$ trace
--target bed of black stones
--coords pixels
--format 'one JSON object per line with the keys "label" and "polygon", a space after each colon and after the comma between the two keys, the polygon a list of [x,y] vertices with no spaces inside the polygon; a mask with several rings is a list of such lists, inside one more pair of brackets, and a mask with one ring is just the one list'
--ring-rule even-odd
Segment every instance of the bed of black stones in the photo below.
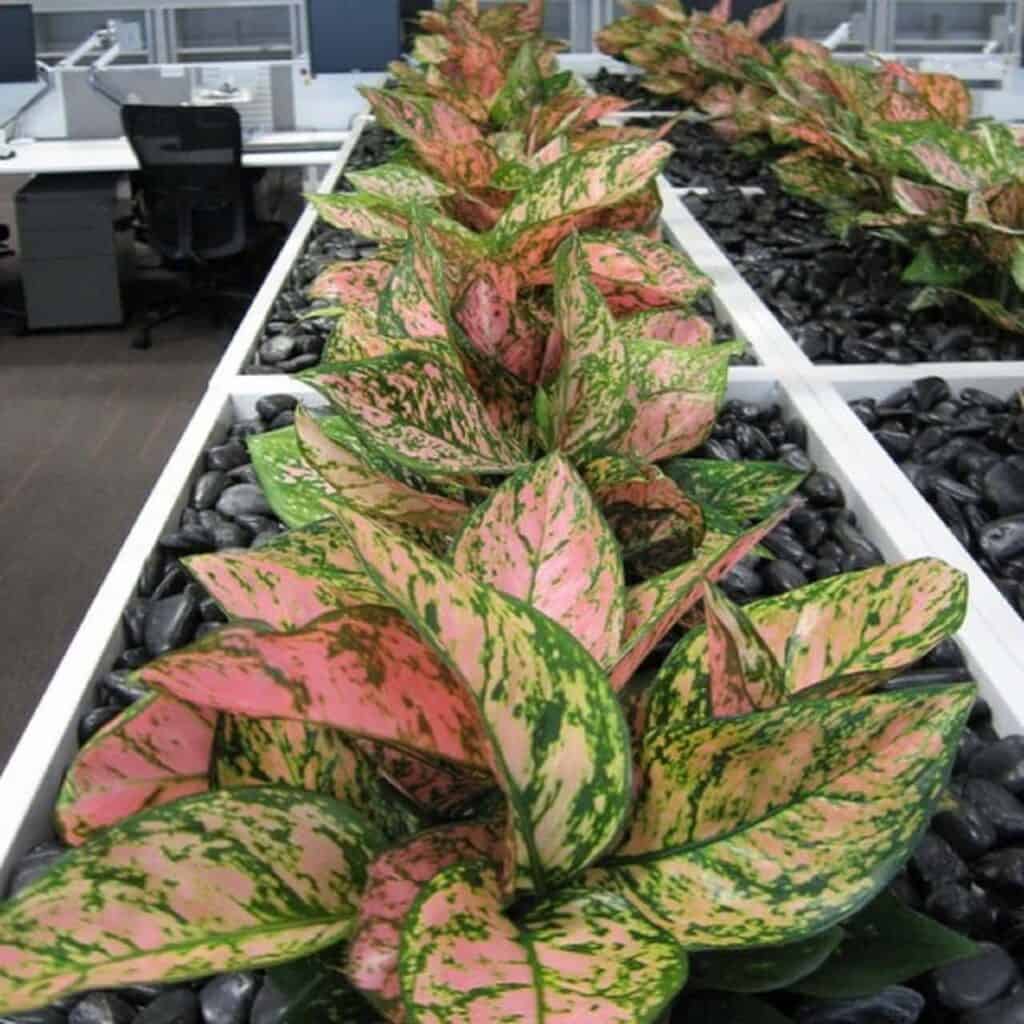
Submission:
{"label": "bed of black stones", "polygon": [[[915,1021],[963,1024],[1016,1024],[1024,1018],[1024,997],[1017,962],[1024,945],[1024,802],[1024,737],[997,738],[986,703],[978,701],[961,745],[952,790],[956,805],[938,815],[907,871],[896,880],[895,890],[913,906],[985,943],[978,958],[942,969],[867,1001],[779,1003],[800,1024],[911,1024]],[[129,676],[132,669],[217,627],[225,618],[212,600],[179,565],[180,556],[231,547],[259,546],[282,531],[257,483],[244,442],[247,436],[290,424],[296,399],[278,394],[259,400],[256,418],[235,422],[225,439],[209,447],[177,527],[165,533],[144,567],[135,597],[124,614],[125,649],[113,667],[97,681],[95,703],[79,720],[80,743],[141,695]],[[726,404],[712,437],[696,455],[716,459],[776,459],[810,474],[801,490],[806,505],[763,542],[775,558],[748,557],[724,580],[724,588],[739,602],[784,592],[810,580],[881,563],[881,554],[861,532],[836,480],[815,468],[807,454],[807,434],[802,422],[785,419],[779,406],[735,401]],[[302,1015],[288,1017],[289,997],[258,971],[234,973],[174,986],[140,985],[68,999],[42,1011],[0,1018],[2,1024],[298,1024]],[[892,686],[951,682],[967,678],[957,645],[947,641]],[[66,848],[53,839],[26,854],[13,873],[8,896],[42,874]],[[693,1024],[702,1008],[696,995],[680,999],[675,1019]],[[650,665],[656,667],[679,636],[675,633],[652,654]]]}
{"label": "bed of black stones", "polygon": [[1024,617],[1024,410],[1019,393],[1007,401],[972,386],[954,394],[946,380],[927,376],[876,401],[866,398],[853,400],[850,406],[923,495],[929,501],[963,545],[968,548],[1017,611]]}

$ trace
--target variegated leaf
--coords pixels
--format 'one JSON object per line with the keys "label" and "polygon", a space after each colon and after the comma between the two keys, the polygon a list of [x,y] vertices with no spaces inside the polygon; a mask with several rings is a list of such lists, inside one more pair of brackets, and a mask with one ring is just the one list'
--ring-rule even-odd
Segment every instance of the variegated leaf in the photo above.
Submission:
{"label": "variegated leaf", "polygon": [[301,455],[334,490],[339,498],[366,514],[375,515],[386,520],[406,523],[421,529],[448,534],[456,532],[461,526],[469,512],[468,507],[457,500],[417,490],[370,467],[349,447],[329,436],[314,417],[300,405],[295,412],[294,427]]}
{"label": "variegated leaf", "polygon": [[726,595],[711,583],[706,583],[704,590],[704,608],[707,627],[707,657],[709,677],[709,699],[713,717],[720,718],[747,714],[756,710],[767,710],[785,703],[788,695],[781,666],[743,609],[731,602]]}
{"label": "variegated leaf", "polygon": [[217,725],[212,774],[216,787],[221,789],[279,785],[331,796],[356,810],[390,839],[401,838],[416,830],[419,824],[417,817],[381,780],[374,765],[353,740],[330,728],[287,719],[253,719],[221,714]]}
{"label": "variegated leaf", "polygon": [[731,462],[721,460],[674,458],[664,464],[663,470],[688,495],[707,510],[713,509],[716,515],[740,523],[762,519],[776,511],[782,501],[794,493],[806,477],[805,473],[792,469],[784,464],[746,460]]}
{"label": "variegated leaf", "polygon": [[304,627],[321,616],[345,606],[373,603],[379,599],[363,573],[361,565],[347,546],[347,537],[334,521],[325,521],[287,532],[255,550],[224,551],[183,558],[184,565],[231,619],[260,622],[274,629],[286,630]]}
{"label": "variegated leaf", "polygon": [[752,550],[788,513],[788,509],[782,509],[739,537],[709,532],[691,561],[627,590],[623,654],[610,672],[613,685],[619,691],[626,685],[645,658],[701,596],[701,585],[705,580],[716,581],[727,573]]}
{"label": "variegated leaf", "polygon": [[556,247],[585,216],[614,206],[641,191],[658,174],[671,153],[671,147],[664,143],[628,142],[601,149],[590,149],[568,156],[542,169],[530,185],[515,197],[491,232],[490,241],[494,252],[526,272],[545,264]]}
{"label": "variegated leaf", "polygon": [[300,630],[280,634],[252,625],[230,625],[182,649],[152,661],[138,671],[142,681],[185,701],[227,713],[258,718],[278,718],[329,726],[353,736],[391,744],[485,773],[490,757],[476,708],[456,677],[398,614],[387,608],[366,606],[333,613]]}
{"label": "variegated leaf", "polygon": [[[861,572],[832,577],[789,592],[744,606],[746,616],[777,663],[783,666],[786,691],[794,698],[862,694],[915,662],[961,626],[966,610],[966,581],[960,573],[936,559],[923,559],[894,566],[882,566]],[[669,655],[650,690],[647,714],[650,727],[661,728],[674,723],[701,724],[714,714],[710,699],[706,630],[692,630]]]}
{"label": "variegated leaf", "polygon": [[649,923],[620,896],[599,890],[571,889],[529,911],[519,927],[503,914],[497,874],[483,862],[472,862],[447,868],[426,885],[407,917],[403,934],[400,971],[402,993],[409,1020],[415,1024],[471,1024],[478,1021],[523,1021],[570,1024],[585,1020],[600,1024],[637,1024],[654,1021],[686,981],[686,955],[665,933]]}
{"label": "variegated leaf", "polygon": [[398,340],[385,337],[379,332],[374,307],[350,305],[339,307],[334,316],[334,326],[322,353],[321,361],[328,363],[357,361],[388,354],[400,349]]}
{"label": "variegated leaf", "polygon": [[81,845],[92,833],[128,818],[142,810],[206,791],[209,787],[215,716],[209,710],[186,705],[154,692],[138,700],[94,736],[75,757],[62,784],[55,810],[57,829],[68,844]]}
{"label": "variegated leaf", "polygon": [[352,928],[370,860],[383,843],[379,833],[356,814],[328,797],[276,788],[207,793],[152,810],[104,831],[57,863],[48,874],[0,908],[0,1007],[5,1014],[45,1005],[72,992],[145,982],[176,981],[273,964],[314,952],[343,940]]}
{"label": "variegated leaf", "polygon": [[568,452],[582,458],[608,446],[632,421],[635,409],[625,400],[632,375],[626,345],[616,335],[614,321],[604,300],[589,276],[581,243],[574,236],[560,246],[555,263],[555,309],[557,325],[563,341],[560,367],[553,387],[552,402],[555,443]]}
{"label": "variegated leaf", "polygon": [[454,568],[527,603],[563,626],[603,665],[614,659],[619,649],[624,615],[624,572],[616,541],[579,476],[560,454],[547,457],[508,479],[485,504],[478,507],[458,539],[453,552]]}
{"label": "variegated leaf", "polygon": [[393,269],[391,264],[379,259],[332,264],[322,270],[309,288],[309,296],[314,299],[326,299],[343,304],[349,303],[375,305],[380,291]]}
{"label": "variegated leaf", "polygon": [[347,973],[359,990],[392,1021],[403,1021],[406,1016],[402,1005],[398,972],[400,943],[403,921],[425,885],[444,869],[464,861],[485,861],[500,865],[504,830],[496,823],[477,821],[444,826],[420,833],[381,854],[370,866],[368,883],[361,902],[359,915],[348,949]]}
{"label": "variegated leaf", "polygon": [[644,783],[630,835],[606,867],[588,872],[588,883],[614,888],[688,948],[735,948],[795,941],[828,928],[869,901],[904,863],[927,824],[948,779],[959,736],[976,694],[971,685],[801,704],[713,722],[695,730],[683,725],[649,734],[640,760]]}
{"label": "variegated leaf", "polygon": [[363,238],[383,243],[403,241],[406,235],[408,221],[405,212],[380,197],[366,193],[335,193],[328,195],[312,195],[310,200],[323,221],[336,228],[350,231]]}
{"label": "variegated leaf", "polygon": [[354,512],[339,509],[338,516],[350,532],[352,543],[387,600],[395,602],[475,699],[491,743],[492,766],[509,801],[515,889],[542,892],[569,879],[601,855],[620,830],[628,804],[631,768],[627,733],[618,702],[596,662],[570,634],[541,613],[478,582]]}
{"label": "variegated leaf", "polygon": [[336,367],[324,366],[303,375],[302,379],[317,389],[352,423],[367,446],[377,451],[381,456],[427,476],[470,473],[509,473],[526,460],[512,440],[499,434],[489,419],[488,413],[461,373],[419,354],[411,353]]}
{"label": "variegated leaf", "polygon": [[702,347],[712,344],[714,340],[714,328],[706,319],[675,310],[652,310],[639,313],[617,321],[616,329],[620,338],[627,342],[646,340],[658,340],[668,342],[684,348]]}
{"label": "variegated leaf", "polygon": [[905,178],[895,177],[891,183],[891,190],[894,201],[901,211],[913,216],[932,217],[955,212],[955,195],[945,188],[938,186],[930,186],[911,181]]}
{"label": "variegated leaf", "polygon": [[358,189],[390,199],[407,202],[428,203],[439,200],[454,193],[452,187],[410,164],[402,162],[389,162],[364,170],[347,172],[347,177]]}
{"label": "variegated leaf", "polygon": [[776,24],[785,12],[786,0],[775,0],[775,2],[767,4],[755,10],[748,18],[747,27],[751,34],[756,38],[760,38]]}
{"label": "variegated leaf", "polygon": [[741,344],[722,344],[699,349],[685,349],[663,342],[634,342],[629,347],[630,371],[629,400],[636,412],[632,422],[611,446],[616,451],[648,461],[657,461],[687,452],[701,445],[708,437],[725,394],[729,359],[743,349]]}
{"label": "variegated leaf", "polygon": [[[431,244],[424,222],[415,214],[411,222],[409,236],[402,257],[381,292],[378,308],[378,327],[385,336],[448,341],[450,313],[441,253]],[[457,365],[456,353],[446,344],[439,347],[440,352],[449,352],[453,365]]]}
{"label": "variegated leaf", "polygon": [[268,970],[260,988],[260,1009],[255,1015],[269,1017],[268,1024],[308,1024],[311,1020],[321,1024],[380,1024],[379,1017],[348,981],[344,973],[345,944],[343,943],[315,955],[275,966]]}

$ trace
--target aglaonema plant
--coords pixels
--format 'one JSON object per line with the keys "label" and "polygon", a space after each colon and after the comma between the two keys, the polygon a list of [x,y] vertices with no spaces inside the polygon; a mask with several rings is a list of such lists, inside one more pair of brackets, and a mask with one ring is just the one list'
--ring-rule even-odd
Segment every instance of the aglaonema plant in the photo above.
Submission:
{"label": "aglaonema plant", "polygon": [[[321,528],[331,572],[308,542],[234,557],[266,559],[270,573],[237,574],[226,556],[206,556],[201,578],[223,572],[214,591],[234,621],[189,647],[147,664],[138,677],[157,694],[231,730],[232,742],[215,741],[210,774],[222,786],[111,824],[97,793],[88,808],[97,826],[86,842],[0,911],[0,1008],[13,1013],[85,988],[185,978],[307,957],[321,949],[386,1019],[414,1021],[653,1020],[686,981],[689,953],[794,943],[834,927],[874,898],[910,852],[942,790],[973,695],[971,686],[869,692],[959,626],[966,598],[963,576],[933,559],[841,577],[738,611],[707,583],[750,548],[772,523],[722,542],[717,556],[682,569],[687,581],[672,597],[673,617],[708,593],[710,629],[691,632],[643,687],[631,670],[634,636],[665,616],[626,586],[619,546],[582,479],[562,453],[553,453],[514,472],[468,520],[444,558],[344,506]],[[444,786],[431,814],[426,791],[405,794],[430,828],[409,817],[392,839],[340,798],[348,772],[336,770],[334,794],[315,793],[317,751],[276,737],[283,724],[338,738],[382,771],[378,784],[397,794],[392,765],[409,759],[469,786],[454,819]]]}

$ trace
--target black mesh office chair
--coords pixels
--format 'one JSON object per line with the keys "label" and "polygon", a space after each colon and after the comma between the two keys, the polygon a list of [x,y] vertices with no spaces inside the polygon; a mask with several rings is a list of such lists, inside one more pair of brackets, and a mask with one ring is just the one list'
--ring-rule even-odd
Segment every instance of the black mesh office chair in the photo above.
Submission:
{"label": "black mesh office chair", "polygon": [[182,300],[169,308],[147,310],[147,321],[132,343],[137,348],[149,348],[153,327],[179,316],[205,309],[221,320],[228,301],[249,301],[251,294],[227,287],[228,261],[244,252],[255,239],[255,221],[251,185],[241,165],[242,144],[241,123],[238,112],[230,107],[125,105],[121,108],[123,128],[140,164],[139,186],[143,240],[161,256],[164,265],[189,273],[188,290]]}

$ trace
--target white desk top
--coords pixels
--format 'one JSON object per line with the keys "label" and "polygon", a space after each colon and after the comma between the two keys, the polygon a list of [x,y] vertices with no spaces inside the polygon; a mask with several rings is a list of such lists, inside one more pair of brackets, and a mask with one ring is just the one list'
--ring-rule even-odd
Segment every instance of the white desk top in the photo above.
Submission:
{"label": "white desk top", "polygon": [[[122,138],[83,140],[51,140],[11,143],[16,155],[0,162],[0,174],[90,173],[99,172],[122,172],[138,170],[138,164],[126,139]],[[258,135],[245,141],[242,162],[246,168],[329,166],[337,154],[337,149],[348,135],[343,132],[277,132]]]}

